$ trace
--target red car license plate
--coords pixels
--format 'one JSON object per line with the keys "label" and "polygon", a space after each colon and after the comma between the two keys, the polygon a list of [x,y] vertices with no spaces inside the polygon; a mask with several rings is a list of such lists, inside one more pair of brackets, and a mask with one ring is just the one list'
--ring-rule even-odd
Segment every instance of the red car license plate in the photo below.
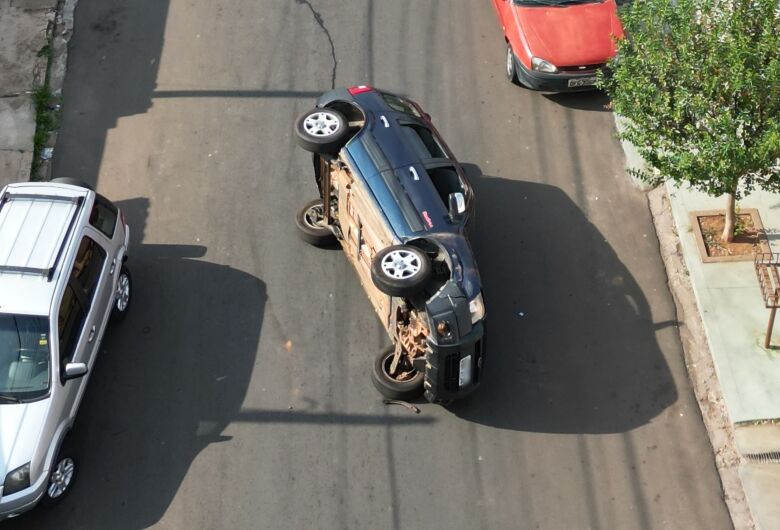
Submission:
{"label": "red car license plate", "polygon": [[595,85],[597,81],[597,77],[585,77],[581,78],[568,79],[568,87],[571,88],[587,86],[591,86]]}

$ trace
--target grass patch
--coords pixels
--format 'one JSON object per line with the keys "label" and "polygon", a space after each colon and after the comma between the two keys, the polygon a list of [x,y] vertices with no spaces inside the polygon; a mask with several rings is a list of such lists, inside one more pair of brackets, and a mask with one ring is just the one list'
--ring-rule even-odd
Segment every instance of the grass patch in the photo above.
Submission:
{"label": "grass patch", "polygon": [[36,114],[36,128],[34,136],[34,144],[33,157],[31,169],[31,177],[33,181],[38,179],[38,172],[41,162],[41,154],[46,145],[50,134],[59,127],[61,114],[58,97],[52,94],[47,84],[36,90],[33,94],[33,101]]}
{"label": "grass patch", "polygon": [[50,71],[53,54],[52,42],[53,38],[53,24],[47,30],[47,42],[37,53],[38,58],[46,58],[46,64],[43,85],[35,90],[33,94],[33,101],[36,117],[36,127],[34,137],[34,145],[30,176],[31,180],[40,180],[39,171],[42,162],[41,154],[48,141],[49,135],[59,127],[61,114],[60,105],[60,98],[51,93],[49,86]]}

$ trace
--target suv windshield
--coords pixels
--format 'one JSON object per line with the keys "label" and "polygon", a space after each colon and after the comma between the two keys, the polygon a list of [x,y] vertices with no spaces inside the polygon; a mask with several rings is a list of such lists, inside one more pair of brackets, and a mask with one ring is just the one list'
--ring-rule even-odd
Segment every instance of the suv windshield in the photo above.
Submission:
{"label": "suv windshield", "polygon": [[48,317],[0,314],[0,404],[38,398],[47,394],[50,380],[49,329]]}

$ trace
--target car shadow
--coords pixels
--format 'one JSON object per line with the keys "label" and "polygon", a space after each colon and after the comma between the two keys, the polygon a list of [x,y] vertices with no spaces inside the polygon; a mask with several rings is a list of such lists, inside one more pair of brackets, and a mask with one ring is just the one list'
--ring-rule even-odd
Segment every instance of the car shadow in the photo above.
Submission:
{"label": "car shadow", "polygon": [[655,338],[656,331],[675,322],[654,323],[648,303],[637,283],[600,232],[562,190],[550,185],[482,176],[474,165],[467,168],[477,199],[477,214],[471,237],[479,263],[487,309],[487,353],[481,386],[474,395],[451,406],[452,412],[465,419],[497,428],[550,433],[620,433],[647,423],[677,400],[677,391],[668,366]]}
{"label": "car shadow", "polygon": [[130,267],[134,284],[130,310],[124,321],[108,329],[69,440],[76,452],[79,472],[67,499],[49,510],[39,507],[11,522],[25,528],[110,528],[115,530],[148,528],[158,522],[167,510],[195,458],[206,446],[231,440],[222,431],[240,416],[256,357],[267,297],[265,283],[249,274],[223,265],[201,261],[207,249],[201,246],[141,244],[148,200],[142,199],[117,202],[131,228]]}
{"label": "car shadow", "polygon": [[543,94],[544,97],[560,105],[577,110],[604,112],[610,111],[611,100],[607,94],[601,90],[594,90],[583,92],[557,93]]}

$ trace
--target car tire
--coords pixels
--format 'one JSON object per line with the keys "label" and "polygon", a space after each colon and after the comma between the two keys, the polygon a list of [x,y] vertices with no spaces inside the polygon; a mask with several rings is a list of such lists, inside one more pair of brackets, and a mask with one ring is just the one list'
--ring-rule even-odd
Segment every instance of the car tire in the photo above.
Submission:
{"label": "car tire", "polygon": [[50,183],[55,183],[71,185],[87,189],[91,191],[95,191],[93,187],[83,181],[82,180],[70,177],[59,177],[51,180]]}
{"label": "car tire", "polygon": [[423,391],[424,373],[418,371],[414,371],[414,375],[409,379],[405,381],[398,381],[391,377],[388,372],[395,350],[395,346],[384,350],[377,355],[373,364],[372,377],[372,381],[375,387],[383,397],[390,399],[407,401],[416,399],[422,395]]}
{"label": "car tire", "polygon": [[51,507],[59,503],[71,490],[76,474],[77,468],[76,459],[72,452],[68,447],[66,440],[60,449],[52,467],[46,487],[40,502],[43,507]]}
{"label": "car tire", "polygon": [[372,261],[371,272],[373,282],[380,291],[391,296],[406,297],[412,296],[422,291],[430,278],[432,270],[430,259],[422,250],[410,245],[395,245],[384,248],[377,253]]}
{"label": "car tire", "polygon": [[520,84],[517,72],[517,60],[511,46],[507,42],[506,51],[506,69],[505,67],[507,77],[510,82],[516,85]]}
{"label": "car tire", "polygon": [[348,122],[344,115],[335,109],[327,108],[317,108],[308,111],[299,117],[295,124],[296,139],[299,146],[308,151],[320,154],[336,154],[346,142],[348,135]]}
{"label": "car tire", "polygon": [[322,223],[323,211],[323,202],[320,198],[306,204],[296,215],[296,225],[298,229],[298,233],[302,240],[314,246],[322,247],[333,246],[336,242],[336,237],[328,226]]}
{"label": "car tire", "polygon": [[126,265],[122,265],[119,274],[113,308],[111,314],[110,319],[112,323],[118,323],[124,320],[129,311],[132,300],[132,277],[129,269]]}

